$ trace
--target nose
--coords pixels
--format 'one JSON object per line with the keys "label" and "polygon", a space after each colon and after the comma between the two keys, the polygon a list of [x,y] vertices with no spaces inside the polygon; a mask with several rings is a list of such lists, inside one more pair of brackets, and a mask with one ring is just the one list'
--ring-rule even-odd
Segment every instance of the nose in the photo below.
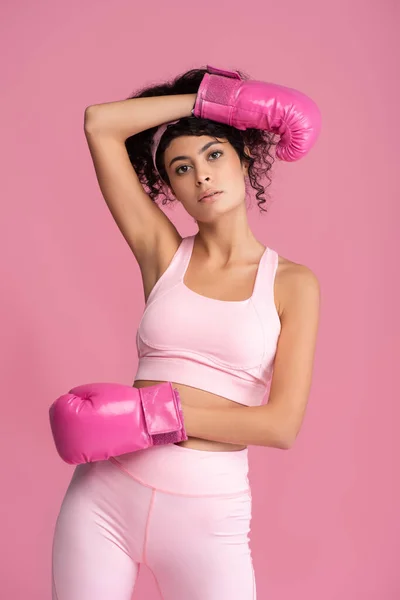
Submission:
{"label": "nose", "polygon": [[209,182],[211,178],[210,177],[209,175],[203,174],[197,174],[197,183],[199,186],[204,183],[207,182]]}

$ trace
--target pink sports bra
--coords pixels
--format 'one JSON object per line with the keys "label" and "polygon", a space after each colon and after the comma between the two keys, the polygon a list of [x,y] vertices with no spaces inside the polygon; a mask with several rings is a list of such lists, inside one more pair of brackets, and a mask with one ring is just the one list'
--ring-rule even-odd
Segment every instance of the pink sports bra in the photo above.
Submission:
{"label": "pink sports bra", "polygon": [[260,405],[270,386],[277,343],[281,328],[280,320],[274,303],[274,283],[278,262],[278,254],[267,246],[260,261],[252,296],[244,301],[226,301],[208,298],[187,288],[183,281],[193,250],[195,234],[183,239],[166,270],[158,280],[150,293],[137,331],[136,342],[139,360],[135,380],[170,381],[201,389],[248,406]]}

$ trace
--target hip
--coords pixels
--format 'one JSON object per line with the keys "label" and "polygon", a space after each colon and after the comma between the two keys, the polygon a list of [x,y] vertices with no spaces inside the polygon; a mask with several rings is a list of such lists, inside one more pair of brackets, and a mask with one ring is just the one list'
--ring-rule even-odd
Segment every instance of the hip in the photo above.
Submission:
{"label": "hip", "polygon": [[190,496],[234,495],[250,492],[248,454],[248,448],[234,452],[204,451],[174,444],[169,444],[162,446],[155,446],[139,451],[112,457],[108,460],[116,467],[140,483],[151,488],[168,493]]}

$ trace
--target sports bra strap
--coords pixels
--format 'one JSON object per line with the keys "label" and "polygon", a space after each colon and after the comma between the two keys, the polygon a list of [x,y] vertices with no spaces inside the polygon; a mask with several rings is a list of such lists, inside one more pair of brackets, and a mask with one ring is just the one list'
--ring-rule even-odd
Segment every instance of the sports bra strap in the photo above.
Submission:
{"label": "sports bra strap", "polygon": [[[251,300],[260,310],[266,309],[266,303],[272,308],[274,308],[274,281],[278,263],[278,254],[268,246],[261,259]],[[184,277],[191,257],[194,244],[194,235],[183,238],[169,265],[151,291],[151,297],[153,298],[156,290],[158,294],[162,292],[163,288],[170,289],[183,282]]]}
{"label": "sports bra strap", "polygon": [[156,294],[158,296],[163,293],[163,291],[171,289],[177,285],[181,280],[186,268],[186,265],[189,259],[188,238],[183,238],[175,253],[166,269],[162,274],[153,287],[148,297],[146,304],[147,305],[151,304],[155,298]]}
{"label": "sports bra strap", "polygon": [[275,310],[274,294],[274,284],[279,258],[277,252],[269,247],[267,249],[263,256],[260,264],[255,287],[253,294],[252,301],[259,310],[265,310],[267,307]]}

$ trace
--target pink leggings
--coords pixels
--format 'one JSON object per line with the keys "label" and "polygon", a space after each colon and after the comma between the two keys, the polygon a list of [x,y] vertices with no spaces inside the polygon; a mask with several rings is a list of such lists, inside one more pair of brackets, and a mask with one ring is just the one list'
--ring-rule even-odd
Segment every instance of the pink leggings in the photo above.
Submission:
{"label": "pink leggings", "polygon": [[256,600],[256,589],[249,540],[251,513],[251,495],[248,478],[248,451],[218,452],[201,451],[170,444],[120,456],[109,460],[80,465],[76,468],[64,498],[55,528],[52,563],[53,581],[52,600],[131,600],[141,563],[147,565],[154,575],[162,600]]}

